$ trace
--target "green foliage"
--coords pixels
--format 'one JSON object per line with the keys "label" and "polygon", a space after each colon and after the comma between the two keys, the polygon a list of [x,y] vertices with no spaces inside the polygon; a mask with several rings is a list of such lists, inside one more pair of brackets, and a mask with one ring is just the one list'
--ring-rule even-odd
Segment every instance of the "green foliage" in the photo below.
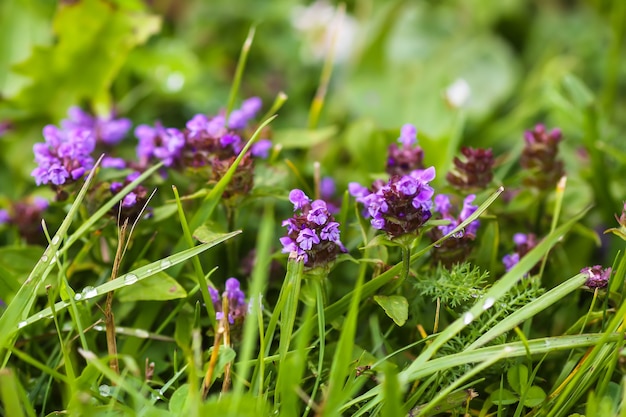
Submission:
{"label": "green foliage", "polygon": [[[338,6],[316,2],[309,8],[294,0],[206,2],[114,0],[41,1],[9,0],[0,3],[0,208],[16,211],[9,222],[0,217],[0,412],[12,416],[56,415],[133,416],[298,416],[373,415],[626,416],[624,341],[626,255],[623,248],[626,159],[623,87],[626,3],[616,0],[543,4],[518,1],[380,2],[356,0]],[[46,124],[58,122],[76,104],[101,117],[113,111],[133,122],[183,130],[194,114],[230,114],[251,95],[263,98],[262,116],[240,131],[242,151],[231,156],[221,172],[213,165],[201,173],[206,154],[191,168],[180,160],[169,166],[135,158],[137,142],[131,133],[116,146],[99,143],[93,155],[118,156],[129,162],[125,171],[98,166],[71,186],[34,188],[32,150]],[[435,214],[418,233],[391,238],[371,226],[369,215],[347,190],[351,182],[387,181],[388,150],[405,123],[416,124],[425,167],[435,166],[434,192],[461,201],[471,192],[447,184],[445,176],[462,146],[491,148],[495,157],[494,180],[486,187],[475,191],[477,209],[444,237],[438,228],[451,222]],[[327,202],[339,224],[344,251],[334,263],[311,271],[297,255],[281,252],[284,221],[293,214],[288,192],[296,188]],[[563,131],[557,154],[568,178],[543,190],[527,184],[535,173],[524,168],[524,132],[538,123]],[[140,184],[150,196],[146,209],[123,229],[120,204]],[[233,319],[227,313],[232,301],[214,299],[230,277],[238,278],[246,297]],[[537,245],[525,251],[516,265],[505,270],[501,257],[512,252],[516,233],[535,233]],[[595,265],[613,268],[607,288],[588,291],[588,275],[581,268]],[[53,200],[42,215],[33,220],[14,203],[36,195]],[[461,243],[465,259],[448,265],[434,263],[438,253]],[[264,138],[273,142],[267,159],[250,158],[247,153]],[[469,84],[469,96],[457,102],[448,89],[458,79]],[[110,186],[136,169],[141,175],[115,195]],[[26,240],[16,219],[25,222],[40,240]],[[323,47],[327,37],[335,37],[334,57]],[[466,235],[475,219],[481,222],[475,237]],[[326,186],[327,176],[335,180],[335,191]]]}

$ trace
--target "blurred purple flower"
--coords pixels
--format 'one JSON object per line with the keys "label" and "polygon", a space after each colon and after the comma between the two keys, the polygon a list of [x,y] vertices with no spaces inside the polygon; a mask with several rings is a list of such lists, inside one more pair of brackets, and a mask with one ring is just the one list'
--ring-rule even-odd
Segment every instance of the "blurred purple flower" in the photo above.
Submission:
{"label": "blurred purple flower", "polygon": [[394,143],[391,144],[388,149],[386,172],[392,175],[408,175],[414,170],[424,168],[423,163],[424,153],[421,147],[417,145],[417,131],[414,125],[406,124],[402,128],[398,141],[401,145]]}
{"label": "blurred purple flower", "polygon": [[464,161],[457,157],[454,158],[454,165],[451,171],[447,174],[446,178],[449,183],[456,188],[461,190],[480,189],[486,188],[491,182],[493,178],[493,166],[495,161],[491,149],[477,149],[469,147],[462,147],[461,152],[464,157]]}
{"label": "blurred purple flower", "polygon": [[591,289],[599,288],[603,288],[607,287],[612,270],[613,269],[609,267],[603,269],[601,265],[596,265],[592,267],[587,267],[583,268],[580,272],[586,274],[588,277],[584,285]]}
{"label": "blurred purple flower", "polygon": [[182,132],[174,128],[164,128],[161,124],[157,122],[154,127],[143,125],[138,126],[135,130],[135,136],[139,139],[139,143],[137,147],[137,154],[142,166],[146,166],[149,159],[153,157],[163,161],[166,166],[172,166],[179,156],[181,151],[185,144],[185,138]]}
{"label": "blurred purple flower", "polygon": [[[502,260],[503,263],[507,272],[520,261],[522,257],[535,247],[539,242],[533,233],[523,234],[525,233],[516,233],[513,237],[513,241],[515,244],[515,249],[513,253],[505,255]],[[536,272],[537,264],[532,268],[531,272]]]}
{"label": "blurred purple flower", "polygon": [[250,151],[254,157],[265,159],[269,156],[269,152],[272,147],[272,142],[268,139],[262,139],[252,145]]}
{"label": "blurred purple flower", "polygon": [[225,285],[225,290],[220,298],[219,290],[209,287],[209,291],[216,314],[216,318],[218,321],[223,319],[224,315],[222,302],[222,298],[226,298],[228,302],[228,320],[230,324],[242,321],[248,310],[247,304],[245,301],[245,293],[241,290],[239,280],[232,278],[227,279]]}
{"label": "blurred purple flower", "polygon": [[114,145],[118,143],[125,137],[132,126],[132,122],[129,119],[123,118],[116,119],[114,112],[105,118],[91,115],[81,109],[75,106],[68,109],[68,114],[69,118],[61,121],[61,125],[64,130],[86,129],[92,131],[96,140],[107,145]]}
{"label": "blurred purple flower", "polygon": [[95,148],[95,139],[91,131],[84,129],[62,130],[53,125],[48,125],[43,129],[44,143],[37,143],[32,147],[38,167],[33,170],[31,174],[35,179],[37,185],[45,184],[62,185],[69,181],[75,181],[82,177],[86,171],[92,168],[94,163],[91,153]]}

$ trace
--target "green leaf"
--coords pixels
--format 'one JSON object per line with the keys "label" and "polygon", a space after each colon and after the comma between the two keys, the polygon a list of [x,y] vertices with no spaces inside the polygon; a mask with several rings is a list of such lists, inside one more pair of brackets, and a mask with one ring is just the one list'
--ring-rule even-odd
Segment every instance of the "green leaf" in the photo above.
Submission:
{"label": "green leaf", "polygon": [[185,409],[186,403],[188,396],[189,388],[189,384],[183,384],[173,393],[170,399],[168,407],[169,409],[174,415],[178,415],[180,411]]}
{"label": "green leaf", "polygon": [[142,300],[169,300],[187,297],[187,294],[183,287],[173,278],[164,272],[158,272],[152,276],[133,285],[124,287],[117,291],[117,297],[119,301],[126,302]]}
{"label": "green leaf", "polygon": [[199,241],[203,243],[211,241],[222,234],[210,229],[207,225],[203,225],[196,229],[193,233],[193,237]]}
{"label": "green leaf", "polygon": [[526,393],[524,402],[524,406],[529,407],[535,407],[542,403],[546,399],[546,394],[543,389],[537,386],[531,386]]}
{"label": "green leaf", "polygon": [[383,309],[388,316],[399,326],[403,326],[405,324],[408,317],[408,302],[405,297],[396,295],[389,296],[377,295],[373,298]]}
{"label": "green leaf", "polygon": [[43,113],[57,117],[62,116],[69,106],[88,100],[95,108],[108,111],[110,106],[108,92],[113,81],[132,49],[143,43],[160,29],[160,20],[158,16],[117,7],[111,2],[100,0],[86,0],[78,2],[61,3],[53,23],[53,30],[58,40],[51,46],[35,48],[28,59],[14,67],[15,72],[30,79],[31,82],[14,97],[14,101],[21,107],[33,113]]}
{"label": "green leaf", "polygon": [[507,371],[507,380],[511,388],[520,396],[528,381],[528,368],[524,365],[519,365],[511,368]]}
{"label": "green leaf", "polygon": [[[228,346],[222,345],[219,348],[217,362],[215,365],[215,370],[212,377],[211,384],[224,373],[225,368],[227,364],[233,362],[236,357],[236,353],[235,350]],[[214,348],[213,347],[209,349],[208,353],[210,356]]]}
{"label": "green leaf", "polygon": [[506,389],[500,388],[491,393],[490,397],[492,401],[495,405],[508,405],[513,404],[518,402],[518,398],[516,397],[514,393]]}

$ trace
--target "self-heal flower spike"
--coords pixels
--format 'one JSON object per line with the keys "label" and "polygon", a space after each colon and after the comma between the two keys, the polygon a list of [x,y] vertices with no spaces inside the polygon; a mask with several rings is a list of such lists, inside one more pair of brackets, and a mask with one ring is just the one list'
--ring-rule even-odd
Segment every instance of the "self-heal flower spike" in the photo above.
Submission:
{"label": "self-heal flower spike", "polygon": [[[442,244],[434,248],[434,258],[446,266],[450,266],[466,259],[472,248],[471,242],[475,239],[478,228],[480,224],[479,220],[474,220],[463,229],[444,241]],[[475,199],[475,195],[471,194],[464,199],[460,210],[456,210],[458,214],[453,212],[453,207],[448,196],[444,194],[440,194],[434,197],[434,204],[435,210],[438,214],[437,218],[442,219],[449,220],[451,224],[445,225],[440,225],[432,229],[429,233],[433,242],[452,232],[458,226],[476,211],[478,207],[472,204]]]}
{"label": "self-heal flower spike", "polygon": [[132,122],[128,119],[124,118],[115,118],[115,113],[112,112],[107,118],[103,117],[93,116],[84,111],[79,107],[74,106],[68,110],[68,119],[64,119],[61,123],[63,129],[67,130],[80,129],[84,129],[92,131],[95,137],[97,142],[101,142],[107,145],[114,145],[120,142],[126,135],[132,126]]}
{"label": "self-heal flower spike", "polygon": [[432,198],[435,190],[428,184],[435,176],[435,170],[433,166],[424,170],[415,170],[409,175],[393,175],[387,183],[375,182],[370,190],[357,183],[349,183],[349,192],[361,203],[366,207],[366,217],[370,217],[372,226],[377,229],[384,230],[392,239],[407,234],[417,233],[419,229],[431,216]]}
{"label": "self-heal flower spike", "polygon": [[49,125],[43,128],[44,143],[38,143],[34,145],[33,149],[38,166],[32,173],[37,185],[50,184],[57,187],[69,182],[79,180],[93,165],[94,161],[91,154],[95,148],[95,138],[90,130],[82,129],[62,130],[53,125]]}
{"label": "self-heal flower spike", "polygon": [[[127,218],[131,223],[138,218],[144,208],[148,198],[148,190],[143,186],[138,184],[134,189],[124,196],[121,202],[121,208],[119,203],[111,209],[110,214],[117,217],[119,216],[118,221],[121,226]],[[133,172],[127,176],[124,182],[112,182],[109,189],[112,194],[116,194],[133,181],[141,174],[138,172]],[[148,215],[151,215],[151,209],[149,206],[146,210]]]}
{"label": "self-heal flower spike", "polygon": [[165,166],[172,166],[180,156],[181,151],[185,144],[185,139],[183,133],[174,128],[164,128],[160,123],[156,123],[155,127],[144,125],[138,126],[135,130],[135,136],[139,139],[139,143],[137,147],[137,155],[140,161],[140,166],[146,166],[148,162],[151,158],[156,158],[164,162]]}
{"label": "self-heal flower spike", "polygon": [[247,304],[245,301],[245,293],[241,290],[239,280],[232,277],[226,280],[225,289],[221,296],[218,290],[212,287],[209,287],[209,291],[216,314],[216,318],[218,321],[224,319],[224,313],[222,299],[226,297],[228,304],[228,320],[230,324],[233,324],[242,322],[248,310]]}
{"label": "self-heal flower spike", "polygon": [[340,240],[339,224],[329,211],[326,202],[319,200],[312,201],[302,190],[294,189],[289,193],[289,200],[294,206],[294,216],[283,221],[282,225],[287,228],[287,236],[280,238],[284,254],[293,252],[304,261],[306,267],[312,268],[320,266],[325,266],[333,262],[338,254],[346,251]]}
{"label": "self-heal flower spike", "polygon": [[533,186],[541,190],[547,190],[556,185],[558,181],[564,174],[563,162],[557,159],[558,149],[558,145],[562,138],[561,132],[558,128],[548,132],[543,124],[539,124],[531,131],[524,132],[525,147],[522,153],[520,161],[521,166],[530,171],[525,181],[529,185]]}
{"label": "self-heal flower spike", "polygon": [[18,201],[11,202],[10,208],[0,210],[0,225],[4,224],[11,225],[16,227],[21,237],[29,244],[43,244],[45,241],[45,236],[42,229],[41,220],[43,216],[43,212],[48,208],[49,204],[47,200],[41,197],[33,197]]}
{"label": "self-heal flower spike", "polygon": [[406,124],[402,127],[400,136],[398,139],[399,145],[396,143],[391,144],[388,149],[388,154],[386,172],[392,175],[407,175],[414,170],[424,168],[423,163],[424,153],[421,147],[417,145],[417,130],[412,124]]}
{"label": "self-heal flower spike", "polygon": [[453,159],[454,166],[451,171],[447,174],[446,179],[452,186],[460,190],[483,189],[487,187],[491,182],[493,178],[493,173],[494,157],[491,149],[477,149],[469,147],[464,147],[460,150],[465,160],[461,160],[458,156]]}
{"label": "self-heal flower spike", "polygon": [[596,265],[592,267],[587,267],[583,268],[580,272],[586,274],[588,278],[585,283],[585,286],[591,289],[602,288],[607,287],[612,270],[612,268],[603,268],[599,265]]}

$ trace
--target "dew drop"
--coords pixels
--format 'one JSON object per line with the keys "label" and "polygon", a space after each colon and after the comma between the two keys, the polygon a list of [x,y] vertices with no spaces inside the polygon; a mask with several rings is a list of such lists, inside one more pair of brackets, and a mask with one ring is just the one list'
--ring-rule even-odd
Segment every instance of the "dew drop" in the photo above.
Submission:
{"label": "dew drop", "polygon": [[160,264],[160,267],[163,269],[165,269],[171,266],[171,261],[168,259],[163,259]]}
{"label": "dew drop", "polygon": [[43,313],[40,313],[37,315],[38,319],[43,319],[44,317]]}
{"label": "dew drop", "polygon": [[124,279],[124,284],[127,285],[131,285],[137,282],[138,280],[137,276],[133,274],[127,274]]}
{"label": "dew drop", "polygon": [[143,338],[148,338],[150,333],[145,330],[141,329],[135,329],[135,331],[134,332],[136,337]]}
{"label": "dew drop", "polygon": [[59,236],[54,236],[51,242],[54,245],[58,244],[60,240]]}
{"label": "dew drop", "polygon": [[483,306],[482,305],[483,310],[486,310],[493,306],[495,303],[495,299],[491,297],[489,297],[485,299]]}
{"label": "dew drop", "polygon": [[85,287],[82,292],[85,299],[93,298],[94,297],[98,295],[98,290],[93,287]]}
{"label": "dew drop", "polygon": [[43,255],[41,258],[42,263],[43,262],[47,262],[48,261],[48,257],[47,255]]}
{"label": "dew drop", "polygon": [[81,293],[76,293],[74,297],[74,299],[78,301],[82,299],[83,297]]}
{"label": "dew drop", "polygon": [[466,312],[463,317],[464,324],[467,325],[468,325],[473,321],[474,317],[472,313],[470,312]]}
{"label": "dew drop", "polygon": [[26,321],[22,321],[18,323],[18,329],[20,329],[24,327],[28,324]]}
{"label": "dew drop", "polygon": [[99,388],[100,395],[104,397],[108,397],[111,396],[111,387],[107,385],[100,385]]}

